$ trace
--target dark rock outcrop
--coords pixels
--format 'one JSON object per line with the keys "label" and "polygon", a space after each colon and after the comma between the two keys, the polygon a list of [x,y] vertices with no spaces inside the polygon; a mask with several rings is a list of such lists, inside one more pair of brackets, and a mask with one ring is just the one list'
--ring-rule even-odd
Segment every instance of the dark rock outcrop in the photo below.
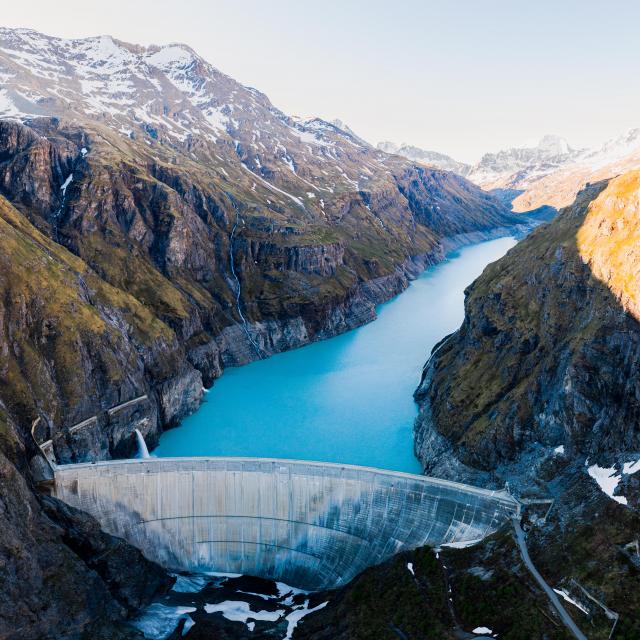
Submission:
{"label": "dark rock outcrop", "polygon": [[67,547],[103,580],[113,598],[131,614],[146,604],[159,594],[169,589],[174,581],[162,568],[145,558],[140,551],[120,539],[103,532],[97,522],[88,514],[67,505],[52,497],[44,496],[41,501],[45,513],[62,531],[62,538]]}
{"label": "dark rock outcrop", "polygon": [[12,460],[0,451],[0,582],[3,591],[0,600],[0,636],[7,639],[36,640],[51,638],[74,640],[87,637],[133,638],[135,633],[120,626],[120,622],[135,609],[148,603],[172,582],[160,568],[146,560],[140,552],[118,539],[101,532],[97,523],[88,515],[69,508],[50,498],[37,498],[24,477],[27,473],[24,466],[29,452],[21,446],[16,426],[7,418],[4,408],[0,404],[0,433],[3,451],[11,451]]}
{"label": "dark rock outcrop", "polygon": [[366,640],[370,638],[414,640],[425,639],[440,640],[477,637],[473,629],[487,627],[496,637],[549,640],[558,640],[570,637],[559,624],[553,611],[542,593],[538,592],[519,557],[514,543],[507,534],[501,533],[469,549],[442,549],[437,552],[426,547],[398,555],[382,565],[370,568],[345,587],[320,597],[330,602],[326,607],[303,618],[293,634],[295,640]]}
{"label": "dark rock outcrop", "polygon": [[640,560],[635,546],[640,525],[636,463],[640,456],[640,310],[638,294],[640,223],[638,200],[640,171],[588,186],[555,220],[537,229],[499,261],[490,265],[466,291],[465,318],[460,329],[437,345],[426,364],[416,396],[421,408],[415,426],[415,449],[427,473],[500,488],[506,482],[520,497],[547,500],[548,517],[532,516],[528,534],[532,556],[547,581],[580,602],[583,610],[572,610],[576,621],[590,638],[608,638],[612,625],[610,609],[620,615],[616,633],[625,638],[639,634],[636,585]]}
{"label": "dark rock outcrop", "polygon": [[[632,252],[623,257],[625,264],[595,265],[583,238],[586,229],[598,227],[603,238],[595,244],[624,242],[638,216],[629,211],[629,223],[612,233],[616,220],[609,216],[611,198],[619,203],[612,208],[617,211],[636,190],[620,177],[607,187],[603,183],[586,189],[573,207],[563,211],[555,221],[536,230],[498,262],[488,266],[483,274],[466,292],[466,315],[461,329],[439,346],[426,367],[416,396],[422,408],[416,426],[416,450],[427,471],[443,470],[442,452],[450,447],[459,461],[486,472],[518,459],[527,448],[539,445],[550,448],[562,445],[568,455],[596,458],[640,449],[640,328],[631,297],[624,301],[615,281],[624,282],[637,268]],[[609,278],[603,282],[596,270],[607,270]]]}

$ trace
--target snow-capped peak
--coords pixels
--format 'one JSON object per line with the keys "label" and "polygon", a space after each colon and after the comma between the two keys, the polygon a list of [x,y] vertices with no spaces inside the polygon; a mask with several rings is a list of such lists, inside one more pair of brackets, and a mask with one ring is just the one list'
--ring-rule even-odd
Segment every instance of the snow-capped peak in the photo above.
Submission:
{"label": "snow-capped peak", "polygon": [[549,155],[555,155],[557,156],[569,154],[572,150],[565,138],[555,135],[547,134],[541,138],[537,146],[538,149],[543,153]]}
{"label": "snow-capped peak", "polygon": [[73,40],[51,37],[32,30],[0,29],[0,118],[26,120],[40,116],[55,117],[75,125],[99,125],[110,129],[135,144],[144,143],[157,158],[168,150],[204,160],[226,181],[247,180],[247,171],[252,174],[253,190],[269,190],[268,204],[288,207],[288,200],[298,203],[311,199],[318,202],[302,206],[323,208],[332,193],[365,190],[375,176],[388,175],[388,167],[381,164],[384,159],[342,122],[331,122],[318,118],[302,120],[292,118],[273,106],[265,94],[244,86],[218,70],[186,45],[177,43],[144,47],[122,42],[107,35]]}
{"label": "snow-capped peak", "polygon": [[511,148],[492,153],[485,154],[481,159],[471,170],[468,176],[471,180],[486,188],[521,188],[526,186],[530,181],[539,179],[565,165],[575,161],[584,151],[572,149],[565,139],[558,136],[549,134],[542,137],[537,145]]}
{"label": "snow-capped peak", "polygon": [[470,169],[469,165],[458,161],[445,154],[434,151],[424,149],[405,143],[399,145],[390,141],[385,141],[377,144],[377,149],[389,154],[400,155],[416,162],[440,169],[452,171],[461,175],[465,176]]}
{"label": "snow-capped peak", "polygon": [[399,150],[404,144],[400,146],[393,142],[389,140],[380,142],[376,145],[378,149],[383,151],[387,153],[394,154],[398,153]]}
{"label": "snow-capped peak", "polygon": [[145,56],[147,61],[152,66],[162,69],[167,69],[173,67],[185,67],[193,63],[195,56],[193,52],[188,46],[181,44],[173,44],[161,47]]}
{"label": "snow-capped peak", "polygon": [[582,159],[585,163],[595,169],[620,160],[635,153],[640,153],[640,128],[631,128],[619,136],[606,141],[603,145],[595,149],[586,150]]}

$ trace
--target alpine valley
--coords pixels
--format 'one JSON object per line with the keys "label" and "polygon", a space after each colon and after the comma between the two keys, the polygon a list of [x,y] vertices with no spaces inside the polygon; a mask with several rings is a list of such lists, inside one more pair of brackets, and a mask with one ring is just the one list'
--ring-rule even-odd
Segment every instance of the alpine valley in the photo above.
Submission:
{"label": "alpine valley", "polygon": [[[0,29],[0,638],[124,639],[144,637],[129,621],[168,602],[182,611],[196,597],[174,577],[123,540],[105,533],[91,516],[48,495],[50,476],[37,444],[48,440],[59,464],[134,457],[137,429],[152,449],[162,433],[199,408],[205,392],[225,370],[358,328],[376,319],[376,306],[403,292],[425,269],[441,263],[449,250],[508,235],[524,238],[466,289],[463,326],[417,359],[427,361],[416,394],[415,452],[425,474],[502,490],[506,482],[515,495],[538,505],[526,513],[532,559],[588,637],[624,639],[639,638],[640,424],[640,251],[640,159],[638,130],[595,150],[574,150],[562,139],[546,136],[538,147],[488,154],[474,167],[407,145],[370,145],[340,121],[294,118],[277,109],[264,94],[225,75],[184,44],[143,47],[103,36],[68,41],[25,29]],[[364,572],[343,588],[301,598],[253,578],[201,578],[208,601],[244,597],[265,616],[257,624],[217,615],[189,627],[176,619],[164,638],[302,638],[313,640],[472,638],[484,633],[507,639],[572,637],[521,559],[509,528],[471,547],[410,550]],[[300,617],[305,619],[290,632],[284,616],[271,618],[267,610]],[[478,618],[489,628],[474,634]]]}

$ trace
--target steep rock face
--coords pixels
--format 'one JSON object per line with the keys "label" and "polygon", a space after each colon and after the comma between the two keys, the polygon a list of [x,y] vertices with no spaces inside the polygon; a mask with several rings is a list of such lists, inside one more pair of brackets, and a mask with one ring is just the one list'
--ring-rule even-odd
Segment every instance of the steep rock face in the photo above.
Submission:
{"label": "steep rock face", "polygon": [[[2,161],[2,174],[1,183],[3,193],[10,193],[27,208],[41,213],[52,212],[61,204],[59,187],[70,172],[74,156],[77,152],[76,145],[70,140],[59,140],[55,143],[31,128],[5,125],[0,128],[0,157]],[[53,133],[55,129],[43,122],[45,129],[43,133]]]}
{"label": "steep rock face", "polygon": [[[196,401],[185,399],[186,395],[200,399],[202,383],[200,374],[194,368],[181,375],[185,353],[173,331],[133,297],[105,283],[80,259],[36,230],[13,206],[0,196],[0,227],[2,231],[2,251],[0,255],[0,287],[4,303],[0,312],[3,356],[0,372],[0,391],[10,413],[22,419],[21,431],[25,437],[32,420],[40,413],[45,417],[40,439],[54,438],[54,446],[61,460],[108,458],[128,439],[130,452],[134,448],[130,430],[123,432],[117,416],[71,433],[67,428],[109,408],[145,394],[154,398],[155,389],[161,389],[163,412],[171,421],[196,407]],[[160,425],[153,403],[149,403],[147,423],[143,431],[156,438]],[[174,389],[176,380],[182,380],[182,396]]]}
{"label": "steep rock face", "polygon": [[113,598],[131,614],[150,601],[159,593],[169,588],[175,582],[161,567],[145,559],[141,552],[122,540],[104,533],[96,521],[87,514],[71,507],[51,497],[43,497],[41,503],[47,516],[62,529],[64,542],[71,551],[99,576],[106,585]]}
{"label": "steep rock face", "polygon": [[22,446],[18,429],[7,417],[4,407],[0,404],[0,559],[0,582],[3,596],[0,600],[0,634],[3,638],[36,640],[49,637],[73,640],[83,637],[97,637],[103,632],[108,637],[132,637],[131,633],[119,627],[119,622],[138,607],[146,604],[172,583],[160,568],[146,560],[139,551],[100,531],[98,524],[91,518],[52,499],[36,497],[25,479],[26,458],[31,452]]}
{"label": "steep rock face", "polygon": [[337,242],[324,244],[316,246],[297,246],[281,245],[267,241],[262,243],[258,239],[244,240],[245,247],[238,243],[237,250],[245,254],[247,259],[263,266],[266,270],[283,271],[290,271],[327,277],[334,276],[339,266],[344,266],[344,245]]}
{"label": "steep rock face", "polygon": [[501,205],[498,200],[485,191],[476,192],[474,200],[470,200],[466,194],[469,182],[447,171],[428,169],[414,166],[406,168],[397,178],[397,183],[417,221],[427,226],[441,236],[449,236],[476,230],[487,230],[487,225],[479,225],[477,229],[470,229],[468,220],[477,220],[478,212],[483,211],[488,219],[497,219],[501,211]]}
{"label": "steep rock face", "polygon": [[570,455],[596,456],[640,449],[640,368],[640,326],[636,315],[638,262],[633,248],[637,232],[639,173],[632,173],[605,184],[593,185],[581,193],[576,203],[551,223],[535,231],[504,258],[490,266],[466,292],[466,315],[462,328],[440,346],[426,366],[423,381],[416,394],[422,406],[416,429],[416,449],[427,470],[438,468],[433,445],[442,435],[453,447],[459,460],[482,470],[495,470],[501,463],[514,460],[528,447],[537,443],[549,447],[563,446]]}
{"label": "steep rock face", "polygon": [[200,372],[189,366],[184,366],[181,371],[177,371],[168,381],[161,384],[158,391],[160,398],[162,424],[166,427],[176,426],[183,417],[194,412],[200,404],[202,397],[202,377]]}
{"label": "steep rock face", "polygon": [[635,584],[640,563],[636,547],[639,523],[640,417],[640,328],[638,313],[638,252],[640,172],[630,172],[612,180],[588,186],[554,221],[537,229],[500,260],[488,267],[466,292],[465,319],[460,329],[437,345],[427,363],[416,396],[421,408],[415,426],[415,449],[427,473],[498,487],[507,483],[520,497],[546,500],[547,518],[535,514],[527,524],[529,544],[534,561],[550,585],[569,594],[583,608],[570,611],[589,638],[609,638],[612,622],[599,602],[620,615],[617,630],[621,637],[634,637],[639,633]]}

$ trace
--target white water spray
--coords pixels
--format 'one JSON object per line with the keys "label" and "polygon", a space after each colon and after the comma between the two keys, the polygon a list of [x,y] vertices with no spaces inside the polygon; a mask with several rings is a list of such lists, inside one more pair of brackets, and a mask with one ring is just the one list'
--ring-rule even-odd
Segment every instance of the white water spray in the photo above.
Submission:
{"label": "white water spray", "polygon": [[141,458],[149,458],[150,456],[146,443],[143,436],[139,430],[135,429],[137,444],[138,451],[136,457]]}

